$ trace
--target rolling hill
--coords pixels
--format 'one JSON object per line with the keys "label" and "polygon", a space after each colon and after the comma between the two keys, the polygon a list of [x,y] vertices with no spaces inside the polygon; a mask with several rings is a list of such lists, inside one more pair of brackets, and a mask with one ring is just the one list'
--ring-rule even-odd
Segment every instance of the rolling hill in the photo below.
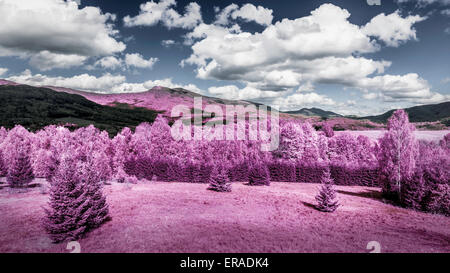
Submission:
{"label": "rolling hill", "polygon": [[340,117],[342,117],[342,115],[330,111],[326,111],[318,108],[302,108],[302,109],[294,111],[285,111],[284,113],[297,115],[298,114],[310,117],[311,116],[317,116],[325,118]]}
{"label": "rolling hill", "polygon": [[85,126],[92,124],[98,128],[104,130],[113,135],[120,131],[124,127],[128,127],[133,128],[143,122],[153,122],[159,112],[140,107],[132,108],[126,107],[114,107],[101,105],[87,99],[79,95],[60,92],[56,92],[50,89],[23,85],[0,85],[0,125],[10,129],[18,123],[31,130],[37,130],[52,124],[73,124],[75,128]]}
{"label": "rolling hill", "polygon": [[87,99],[102,105],[115,106],[118,104],[126,104],[131,106],[129,107],[141,107],[158,111],[164,111],[167,116],[169,116],[172,108],[176,105],[182,104],[185,105],[193,105],[194,101],[194,97],[202,96],[203,104],[232,105],[248,105],[253,103],[245,101],[236,101],[204,96],[185,89],[179,88],[172,89],[160,86],[156,86],[147,91],[134,93],[105,94],[86,92],[65,88],[50,86],[46,86],[46,87],[55,91],[81,95]]}
{"label": "rolling hill", "polygon": [[[408,114],[411,122],[427,122],[442,121],[446,126],[450,126],[450,102],[444,102],[444,103],[429,105],[416,106],[414,107],[404,109]],[[388,119],[392,114],[396,110],[392,110],[383,114],[375,116],[370,116],[359,118],[360,119],[367,119],[376,122],[386,123]]]}

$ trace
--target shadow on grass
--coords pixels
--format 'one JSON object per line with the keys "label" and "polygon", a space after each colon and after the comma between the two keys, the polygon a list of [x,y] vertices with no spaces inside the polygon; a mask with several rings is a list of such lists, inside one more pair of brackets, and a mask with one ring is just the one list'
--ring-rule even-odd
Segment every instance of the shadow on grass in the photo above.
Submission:
{"label": "shadow on grass", "polygon": [[306,202],[302,201],[302,204],[305,206],[313,209],[319,211],[314,204],[313,204]]}
{"label": "shadow on grass", "polygon": [[0,182],[0,191],[1,189],[5,189],[9,190],[10,193],[22,193],[27,192],[30,190],[28,189],[39,188],[43,188],[44,185],[40,183],[31,183],[27,185],[19,187],[11,187],[8,183],[2,182]]}
{"label": "shadow on grass", "polygon": [[260,187],[265,186],[269,186],[271,185],[261,184],[254,184],[247,182],[245,183],[243,183],[243,185],[253,187]]}
{"label": "shadow on grass", "polygon": [[374,199],[372,200],[382,201],[382,196],[381,192],[374,190],[369,190],[361,192],[352,192],[341,190],[336,191],[341,194],[365,198]]}

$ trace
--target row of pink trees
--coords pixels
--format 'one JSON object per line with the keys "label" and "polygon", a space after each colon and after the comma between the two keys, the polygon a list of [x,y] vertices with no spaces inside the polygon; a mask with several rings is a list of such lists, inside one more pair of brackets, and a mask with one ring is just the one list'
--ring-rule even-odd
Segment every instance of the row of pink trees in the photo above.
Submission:
{"label": "row of pink trees", "polygon": [[[268,165],[271,175],[283,176],[280,181],[295,178],[303,183],[303,177],[317,169],[317,176],[320,177],[325,166],[331,166],[331,172],[338,184],[353,184],[373,176],[380,167],[386,179],[394,183],[385,184],[387,191],[401,192],[395,189],[400,187],[400,181],[409,178],[416,169],[417,161],[430,160],[426,158],[417,158],[417,141],[414,140],[412,128],[403,112],[396,112],[388,124],[388,130],[383,138],[377,143],[364,136],[356,137],[350,134],[341,134],[333,136],[329,133],[317,132],[310,124],[292,121],[282,121],[280,125],[280,144],[278,149],[272,152],[261,152],[259,141],[197,140],[174,140],[171,136],[171,128],[166,120],[160,116],[153,124],[143,123],[132,132],[129,128],[125,128],[113,138],[109,138],[107,133],[90,126],[73,131],[63,127],[49,126],[35,133],[31,133],[21,126],[17,126],[9,131],[2,128],[0,132],[0,146],[1,156],[0,173],[6,174],[14,168],[12,163],[17,161],[21,151],[29,157],[34,176],[39,177],[50,178],[58,165],[62,154],[67,152],[80,154],[80,158],[90,150],[93,164],[91,168],[100,175],[102,181],[113,179],[122,181],[133,180],[133,176],[151,178],[138,174],[153,164],[155,172],[167,165],[182,167],[191,166],[195,168],[220,164],[229,170],[230,178],[247,178],[251,169],[260,164]],[[444,149],[439,147],[444,154],[443,158],[448,158],[448,148]],[[360,172],[364,169],[368,169],[366,177]]]}
{"label": "row of pink trees", "polygon": [[[377,143],[364,136],[356,137],[350,134],[332,135],[328,128],[323,132],[318,132],[308,123],[282,120],[280,126],[280,144],[278,149],[272,152],[261,152],[259,141],[248,141],[208,140],[206,135],[202,141],[194,140],[174,140],[171,136],[171,128],[166,120],[159,116],[153,124],[143,123],[133,131],[126,127],[113,138],[109,138],[107,133],[90,126],[72,132],[63,127],[49,126],[35,133],[31,133],[19,125],[10,130],[0,129],[0,149],[1,155],[0,173],[6,174],[14,168],[12,163],[17,161],[21,151],[29,157],[34,176],[47,178],[51,177],[59,163],[61,155],[65,152],[75,152],[81,155],[91,151],[93,159],[92,167],[100,176],[102,181],[116,179],[120,181],[135,180],[134,175],[138,178],[151,178],[159,172],[167,172],[180,173],[180,169],[188,174],[220,163],[227,169],[232,180],[248,179],[251,169],[260,164],[267,165],[272,179],[276,181],[294,180],[301,182],[313,182],[319,178],[326,166],[330,166],[331,173],[337,184],[364,184],[357,181],[371,180],[370,186],[377,178],[380,169],[385,180],[393,183],[383,183],[385,191],[401,195],[401,181],[408,179],[420,169],[424,169],[427,177],[432,176],[436,179],[445,179],[445,176],[433,175],[443,168],[431,172],[427,171],[436,168],[432,163],[425,163],[435,158],[422,156],[433,149],[442,154],[438,159],[445,163],[448,158],[448,135],[440,145],[430,144],[424,146],[421,153],[416,152],[421,144],[414,139],[413,130],[404,111],[397,111],[389,121],[388,130],[382,139]],[[146,170],[152,166],[154,170],[153,174]]]}

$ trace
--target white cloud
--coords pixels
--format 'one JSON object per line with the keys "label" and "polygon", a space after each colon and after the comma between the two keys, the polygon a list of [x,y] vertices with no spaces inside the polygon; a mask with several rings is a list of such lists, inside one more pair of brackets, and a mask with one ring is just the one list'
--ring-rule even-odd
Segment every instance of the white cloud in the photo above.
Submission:
{"label": "white cloud", "polygon": [[412,39],[416,39],[416,30],[412,27],[416,23],[422,21],[426,19],[426,17],[422,17],[417,15],[413,16],[409,16],[405,18],[401,17],[400,13],[398,10],[392,14],[386,15],[383,13],[376,16],[377,17],[372,18],[370,22],[364,26],[362,30],[366,35],[370,36],[374,36],[378,38],[388,45],[388,46],[397,47],[402,43]]}
{"label": "white cloud", "polygon": [[143,92],[155,86],[162,86],[170,88],[183,88],[200,93],[203,91],[193,84],[188,84],[186,85],[174,83],[170,78],[159,80],[152,80],[141,83],[128,83],[125,76],[119,74],[115,75],[108,73],[106,73],[99,77],[87,74],[82,74],[69,77],[54,77],[41,74],[32,74],[30,70],[25,70],[23,73],[15,76],[9,77],[6,79],[14,82],[36,86],[54,86],[101,93],[124,93]]}
{"label": "white cloud", "polygon": [[144,59],[142,55],[137,53],[133,53],[135,54],[126,54],[125,57],[125,63],[128,67],[147,68],[152,68],[154,64],[158,61],[158,58],[153,58],[147,59],[149,60]]}
{"label": "white cloud", "polygon": [[271,24],[273,19],[272,10],[265,8],[261,6],[255,6],[252,4],[246,4],[239,8],[239,6],[235,4],[231,4],[224,8],[221,12],[217,14],[215,23],[221,25],[229,25],[229,18],[235,20],[238,18],[242,19],[248,22],[255,22],[260,25],[267,26]]}
{"label": "white cloud", "polygon": [[50,70],[56,68],[63,68],[65,69],[73,67],[81,66],[89,57],[72,54],[58,54],[47,51],[42,51],[38,53],[31,56],[30,61],[30,65],[44,71]]}
{"label": "white cloud", "polygon": [[[48,70],[54,67],[66,68],[78,65],[83,62],[82,57],[101,56],[110,55],[125,50],[126,45],[115,38],[118,33],[111,24],[115,19],[115,15],[102,12],[99,8],[90,6],[80,9],[77,3],[73,1],[55,0],[1,0],[0,5],[0,17],[3,21],[0,25],[0,56],[19,56],[29,58],[34,56],[33,65]],[[64,64],[58,64],[59,60]]]}
{"label": "white cloud", "polygon": [[172,6],[176,4],[175,0],[162,0],[158,3],[151,1],[140,5],[140,10],[139,15],[135,16],[136,17],[125,16],[123,19],[125,26],[129,27],[136,26],[151,26],[155,25],[162,20],[164,12],[168,10],[170,6]]}
{"label": "white cloud", "polygon": [[7,73],[8,69],[6,68],[1,68],[0,66],[0,76],[1,76]]}
{"label": "white cloud", "polygon": [[306,82],[306,83],[298,87],[297,92],[310,92],[314,91],[314,85],[310,82]]}
{"label": "white cloud", "polygon": [[363,94],[363,98],[369,100],[371,100],[376,99],[380,97],[380,94],[378,93],[372,93],[366,92],[368,93]]}
{"label": "white cloud", "polygon": [[79,90],[98,91],[109,91],[116,85],[123,83],[127,79],[121,75],[114,75],[107,73],[99,77],[94,76],[87,74],[82,74],[71,77],[53,77],[40,74],[32,74],[30,70],[26,70],[21,74],[16,76],[12,76],[6,79],[14,82],[31,85],[38,86],[53,86],[77,89]]}
{"label": "white cloud", "polygon": [[126,53],[124,59],[113,56],[104,57],[98,60],[92,65],[87,68],[91,70],[97,67],[114,70],[120,68],[125,71],[128,68],[140,68],[151,69],[158,60],[158,58],[153,58],[145,59],[142,55],[138,53],[134,53],[130,54]]}
{"label": "white cloud", "polygon": [[228,85],[226,86],[218,86],[220,87],[213,86],[208,89],[209,94],[222,98],[232,100],[251,100],[267,98],[272,98],[277,97],[281,94],[279,92],[267,91],[262,91],[258,89],[248,86],[242,89],[241,89],[234,85]]}
{"label": "white cloud", "polygon": [[296,110],[303,107],[312,106],[322,105],[328,106],[336,104],[332,99],[326,96],[315,93],[296,93],[285,97],[279,97],[272,101],[272,106],[278,106],[280,110]]}
{"label": "white cloud", "polygon": [[202,22],[202,18],[199,5],[193,2],[188,4],[185,8],[185,14],[181,15],[171,7],[176,6],[176,0],[162,0],[158,2],[151,1],[140,5],[140,10],[138,15],[134,17],[128,15],[123,18],[124,23],[126,27],[141,26],[154,26],[160,22],[169,28],[177,28],[192,29],[200,23]]}
{"label": "white cloud", "polygon": [[404,3],[415,3],[419,6],[426,6],[432,4],[450,5],[450,0],[396,0],[396,2],[401,4]]}
{"label": "white cloud", "polygon": [[198,25],[198,24],[202,22],[202,18],[201,14],[200,7],[197,3],[191,2],[186,7],[185,15],[181,15],[173,9],[168,9],[163,20],[164,24],[169,28],[178,28],[191,29]]}
{"label": "white cloud", "polygon": [[141,83],[129,83],[125,82],[117,85],[111,88],[111,92],[116,93],[129,93],[142,92],[150,89],[155,86],[161,86],[171,88],[181,88],[195,92],[201,94],[204,92],[193,84],[189,84],[185,85],[185,84],[174,83],[171,78],[167,78],[160,80],[151,80]]}
{"label": "white cloud", "polygon": [[[314,83],[337,84],[362,90],[381,93],[383,99],[401,101],[420,101],[445,99],[445,96],[432,92],[428,83],[416,74],[398,75],[382,75],[392,62],[381,60],[373,60],[360,56],[365,53],[378,52],[382,48],[372,36],[378,37],[386,46],[399,46],[399,44],[417,38],[413,25],[425,18],[418,16],[408,16],[404,18],[397,12],[388,15],[382,14],[375,17],[365,26],[359,26],[349,22],[350,12],[332,4],[323,4],[308,16],[291,20],[285,19],[270,25],[260,33],[243,32],[236,24],[231,27],[221,26],[237,7],[230,5],[217,15],[216,25],[201,24],[186,36],[186,44],[191,44],[192,52],[191,56],[181,62],[181,66],[190,65],[195,66],[198,79],[207,79],[239,81],[246,86],[247,90],[229,86],[225,89],[211,89],[210,92],[229,94],[232,98],[253,97],[255,90],[266,91],[291,91],[298,87],[297,91],[312,91]],[[304,101],[321,100],[321,102],[330,103],[329,98],[313,93],[316,95],[292,95],[289,99],[285,98],[283,102],[295,104]],[[385,29],[378,29],[384,25]],[[244,93],[249,92],[248,96]]]}
{"label": "white cloud", "polygon": [[[354,53],[376,52],[378,48],[367,36],[363,34],[358,26],[349,23],[347,19],[350,15],[347,11],[330,4],[325,4],[313,11],[311,16],[300,18],[293,20],[286,19],[269,26],[261,33],[252,34],[247,32],[230,33],[230,29],[218,26],[201,24],[187,37],[199,40],[192,45],[193,54],[184,63],[196,65],[198,69],[197,73],[200,78],[235,79],[242,77],[249,78],[247,73],[266,68],[270,71],[274,70],[274,66],[283,66],[288,67],[294,62],[301,60],[312,60],[330,56],[349,56]],[[261,77],[255,80],[260,81]]]}
{"label": "white cloud", "polygon": [[216,15],[216,19],[215,24],[221,25],[225,25],[224,26],[229,24],[229,17],[230,17],[232,12],[238,10],[239,8],[239,6],[233,3],[225,7],[224,9],[220,10],[219,6],[215,8]]}
{"label": "white cloud", "polygon": [[444,9],[446,10],[442,10],[441,13],[443,15],[450,16],[450,9]]}
{"label": "white cloud", "polygon": [[362,79],[356,84],[359,88],[363,88],[376,91],[377,90],[381,91],[380,97],[385,101],[391,102],[398,101],[403,101],[419,103],[436,103],[448,100],[450,99],[450,95],[445,95],[434,92],[431,91],[428,82],[415,73],[411,73],[404,75],[385,75]]}
{"label": "white cloud", "polygon": [[164,40],[161,42],[162,46],[167,48],[175,44],[176,42],[173,40]]}
{"label": "white cloud", "polygon": [[113,56],[107,56],[109,57],[104,57],[98,60],[94,63],[94,66],[99,67],[106,69],[111,69],[113,70],[122,67],[123,63],[124,62],[120,59]]}
{"label": "white cloud", "polygon": [[444,84],[446,84],[450,83],[450,77],[448,77],[444,78],[441,82]]}

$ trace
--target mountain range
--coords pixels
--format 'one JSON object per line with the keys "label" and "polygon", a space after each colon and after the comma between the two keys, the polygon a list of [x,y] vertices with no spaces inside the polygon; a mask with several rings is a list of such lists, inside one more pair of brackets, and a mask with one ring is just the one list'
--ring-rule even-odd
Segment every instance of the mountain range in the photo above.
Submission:
{"label": "mountain range", "polygon": [[311,116],[318,116],[323,118],[342,117],[342,115],[330,111],[326,111],[318,108],[302,108],[302,109],[294,111],[285,111],[284,113],[297,115],[298,114],[310,117]]}
{"label": "mountain range", "polygon": [[[411,122],[431,122],[440,121],[447,126],[450,126],[450,102],[442,102],[444,103],[436,104],[424,105],[407,108],[404,109],[408,114]],[[376,122],[381,123],[385,123],[395,110],[391,110],[387,112],[380,115],[363,117],[358,119],[367,119]]]}
{"label": "mountain range", "polygon": [[[194,92],[180,88],[169,88],[156,86],[146,92],[134,93],[104,94],[76,90],[67,88],[51,86],[37,87],[22,85],[9,81],[0,79],[0,114],[1,122],[0,126],[11,127],[17,124],[21,124],[33,130],[38,129],[50,124],[76,124],[76,126],[84,126],[88,124],[93,124],[98,128],[106,130],[111,134],[117,133],[121,128],[126,126],[132,128],[144,121],[152,122],[158,113],[169,116],[173,106],[181,104],[188,105],[193,105],[194,97],[202,96],[203,104],[213,104],[221,106],[228,105],[260,105],[249,101],[236,100],[228,100],[200,95]],[[394,110],[378,115],[363,117],[344,116],[337,113],[316,108],[305,108],[295,111],[280,112],[280,118],[290,118],[312,119],[318,121],[325,119],[343,119],[344,123],[359,122],[366,120],[378,123],[385,123]],[[405,109],[408,113],[412,122],[439,122],[450,127],[450,102],[445,102],[440,104],[417,106]]]}

